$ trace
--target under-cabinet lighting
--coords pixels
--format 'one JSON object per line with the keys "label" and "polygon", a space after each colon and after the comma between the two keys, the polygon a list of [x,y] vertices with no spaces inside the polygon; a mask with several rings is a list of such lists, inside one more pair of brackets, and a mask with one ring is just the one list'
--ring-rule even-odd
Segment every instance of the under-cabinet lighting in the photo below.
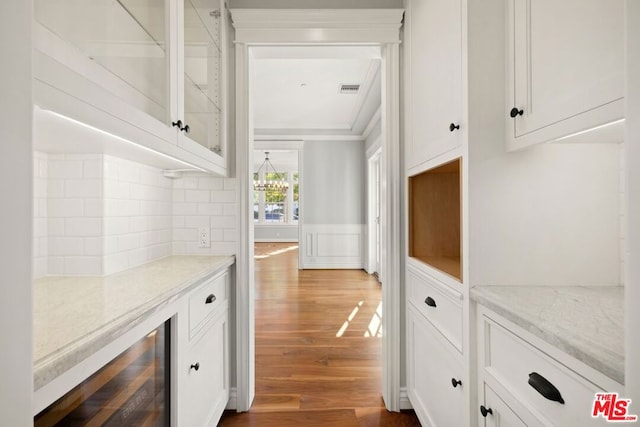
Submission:
{"label": "under-cabinet lighting", "polygon": [[608,127],[625,121],[625,118],[597,126],[593,128],[591,128],[570,134],[551,141],[549,142],[555,142],[574,137],[600,129]]}
{"label": "under-cabinet lighting", "polygon": [[162,157],[179,163],[203,172],[207,172],[206,170],[190,163],[176,158],[156,150],[119,136],[95,127],[64,115],[50,110],[46,110],[42,110],[57,117],[86,128],[110,137],[138,148]]}

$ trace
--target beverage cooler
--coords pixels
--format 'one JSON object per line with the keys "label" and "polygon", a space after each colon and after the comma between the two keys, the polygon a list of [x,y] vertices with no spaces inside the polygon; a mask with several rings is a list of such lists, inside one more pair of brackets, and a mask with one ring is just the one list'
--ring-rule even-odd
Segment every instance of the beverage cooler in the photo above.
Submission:
{"label": "beverage cooler", "polygon": [[169,320],[126,350],[90,377],[38,414],[34,419],[34,427],[63,426],[169,426],[170,394],[170,322]]}

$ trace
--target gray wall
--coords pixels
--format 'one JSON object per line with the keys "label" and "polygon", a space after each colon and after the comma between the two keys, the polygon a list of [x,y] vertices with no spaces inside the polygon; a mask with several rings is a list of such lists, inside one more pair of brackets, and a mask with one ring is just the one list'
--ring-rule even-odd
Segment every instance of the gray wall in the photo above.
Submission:
{"label": "gray wall", "polygon": [[275,242],[279,241],[294,242],[298,241],[298,225],[254,225],[254,240],[257,242]]}
{"label": "gray wall", "polygon": [[364,143],[360,141],[308,141],[304,142],[302,177],[302,217],[305,224],[364,224],[366,212],[365,203],[366,197],[366,165],[364,149]]}

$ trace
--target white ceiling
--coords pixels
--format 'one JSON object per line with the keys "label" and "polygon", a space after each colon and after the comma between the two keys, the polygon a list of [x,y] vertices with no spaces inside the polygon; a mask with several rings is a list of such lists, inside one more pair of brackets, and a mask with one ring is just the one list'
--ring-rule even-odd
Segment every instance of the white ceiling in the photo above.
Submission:
{"label": "white ceiling", "polygon": [[[255,48],[252,81],[252,95],[255,133],[259,135],[361,135],[380,105],[380,57],[378,48],[368,46],[356,47],[326,47],[297,46],[293,47],[273,47]],[[340,84],[361,84],[358,94],[340,94]]]}

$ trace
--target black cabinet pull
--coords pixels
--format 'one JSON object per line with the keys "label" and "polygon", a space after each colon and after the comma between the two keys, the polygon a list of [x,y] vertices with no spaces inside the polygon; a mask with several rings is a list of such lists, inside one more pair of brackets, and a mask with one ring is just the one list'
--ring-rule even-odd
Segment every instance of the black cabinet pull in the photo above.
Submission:
{"label": "black cabinet pull", "polygon": [[535,372],[531,372],[529,376],[528,384],[530,385],[544,397],[549,400],[557,402],[561,404],[565,403],[558,389],[550,382],[546,378]]}
{"label": "black cabinet pull", "polygon": [[185,126],[180,129],[180,130],[186,132],[184,133],[188,133],[190,132],[190,128],[189,125],[185,125]]}
{"label": "black cabinet pull", "polygon": [[200,367],[200,366],[199,362],[194,363],[196,364],[191,364],[190,369],[195,369],[193,370],[198,371]]}
{"label": "black cabinet pull", "polygon": [[486,418],[488,414],[494,415],[493,414],[493,412],[491,408],[487,408],[483,405],[480,406],[480,411],[482,415],[482,416]]}
{"label": "black cabinet pull", "polygon": [[216,301],[216,296],[213,294],[211,294],[206,298],[205,303],[206,304],[210,304]]}
{"label": "black cabinet pull", "polygon": [[456,380],[456,378],[451,378],[451,382],[453,387],[456,388],[459,384],[461,387],[462,383],[461,380]]}
{"label": "black cabinet pull", "polygon": [[456,125],[453,123],[452,122],[449,126],[450,133],[451,132],[452,132],[457,129],[460,129],[460,125]]}
{"label": "black cabinet pull", "polygon": [[183,124],[181,120],[176,120],[178,121],[172,122],[172,126],[174,127],[178,127],[181,131],[182,130],[182,126]]}
{"label": "black cabinet pull", "polygon": [[432,297],[428,296],[425,300],[425,304],[431,307],[436,307],[436,303],[434,299]]}
{"label": "black cabinet pull", "polygon": [[524,112],[522,109],[517,109],[519,108],[515,107],[510,110],[510,116],[511,118],[515,118],[518,116],[522,116]]}

